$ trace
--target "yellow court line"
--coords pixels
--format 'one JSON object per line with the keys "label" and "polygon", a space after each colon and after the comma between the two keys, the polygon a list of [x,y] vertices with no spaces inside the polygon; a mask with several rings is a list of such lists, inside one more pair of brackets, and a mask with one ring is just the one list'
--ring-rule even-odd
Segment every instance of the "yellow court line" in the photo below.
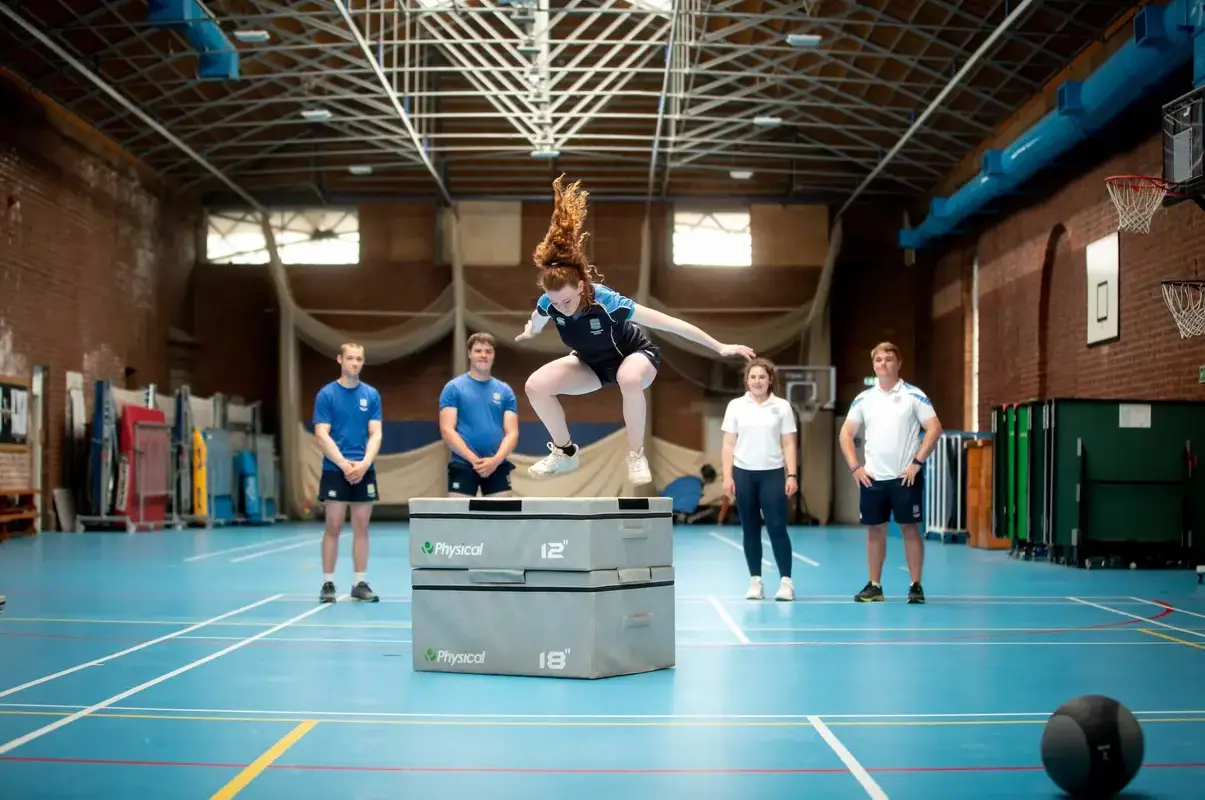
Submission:
{"label": "yellow court line", "polygon": [[253,762],[245,768],[220,790],[212,796],[210,800],[229,800],[235,796],[317,724],[318,720],[305,720],[274,744]]}
{"label": "yellow court line", "polygon": [[1177,643],[1193,648],[1205,650],[1205,645],[1199,643],[1187,641],[1162,632],[1149,629],[1137,629],[1144,633]]}
{"label": "yellow court line", "polygon": [[[574,720],[377,719],[371,718],[332,718],[320,720],[325,724],[402,726],[417,727],[441,726],[446,727],[629,728],[811,728],[811,723],[806,720],[628,720],[602,721]],[[1027,720],[984,719],[974,720],[825,720],[828,727],[909,727],[1013,725],[1045,725],[1046,718]],[[90,714],[89,719],[103,718],[141,720],[221,722],[286,723],[299,722],[298,717],[199,715],[105,712]],[[1205,723],[1205,716],[1197,717],[1170,717],[1140,718],[1141,724],[1162,723]],[[0,716],[66,716],[74,712],[2,709]]]}

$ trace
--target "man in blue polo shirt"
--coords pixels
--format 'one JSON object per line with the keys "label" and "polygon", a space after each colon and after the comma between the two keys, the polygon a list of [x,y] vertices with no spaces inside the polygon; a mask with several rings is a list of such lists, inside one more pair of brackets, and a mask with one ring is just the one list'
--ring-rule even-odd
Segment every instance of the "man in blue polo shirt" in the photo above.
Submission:
{"label": "man in blue polo shirt", "polygon": [[452,451],[448,469],[448,496],[508,496],[511,490],[510,474],[514,466],[507,460],[519,440],[517,398],[511,387],[491,375],[495,354],[495,340],[489,333],[474,333],[467,341],[470,364],[469,370],[446,384],[439,399],[439,419],[441,435]]}
{"label": "man in blue polo shirt", "polygon": [[337,360],[341,366],[340,378],[324,386],[316,397],[313,421],[315,434],[324,454],[318,498],[325,505],[325,531],[322,544],[324,581],[320,594],[320,602],[334,602],[336,598],[334,575],[338,552],[338,541],[349,506],[353,533],[353,561],[355,574],[351,598],[377,603],[378,598],[366,581],[368,553],[368,529],[373,505],[379,498],[373,462],[380,448],[382,432],[381,398],[377,389],[359,380],[364,361],[364,349],[360,344],[342,344]]}

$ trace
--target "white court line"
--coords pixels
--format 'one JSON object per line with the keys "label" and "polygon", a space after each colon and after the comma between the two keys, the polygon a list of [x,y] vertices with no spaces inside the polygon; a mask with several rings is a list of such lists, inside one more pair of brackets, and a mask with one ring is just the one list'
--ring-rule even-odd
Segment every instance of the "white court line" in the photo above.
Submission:
{"label": "white court line", "polygon": [[279,538],[241,546],[237,547],[224,549],[188,557],[183,561],[188,562],[195,562],[213,557],[255,549],[282,542],[296,540],[297,536],[288,536]]}
{"label": "white court line", "polygon": [[746,635],[727,611],[723,607],[715,597],[709,598],[710,603],[727,626],[742,644],[750,644],[751,640]]}
{"label": "white court line", "polygon": [[[500,713],[325,711],[312,710],[173,707],[145,707],[113,705],[109,710],[126,712],[180,714],[222,714],[236,716],[282,716],[410,719],[521,720],[729,720],[805,720],[814,715],[800,714],[561,714]],[[1051,710],[1030,712],[949,712],[858,714],[822,714],[823,719],[875,720],[882,719],[920,720],[925,719],[982,719],[1049,718]],[[1153,717],[1178,716],[1205,716],[1205,710],[1133,710],[1135,716]],[[85,708],[81,705],[0,703],[0,708],[75,710]]]}
{"label": "white court line", "polygon": [[[814,567],[820,567],[819,563],[793,550],[792,551],[792,557],[802,562]],[[763,544],[772,547],[772,543],[768,537],[769,536],[762,536]]]}
{"label": "white court line", "polygon": [[[84,618],[55,618],[14,617],[10,618],[0,618],[0,622],[91,624],[137,625],[148,625],[163,626],[197,624],[196,620],[159,620]],[[341,623],[297,623],[294,628],[383,630],[396,629],[409,629],[413,626],[409,622]],[[240,627],[257,628],[265,628],[276,624],[276,620],[259,620],[255,621],[231,621],[213,622],[211,627],[218,628]],[[865,630],[859,627],[851,630]],[[893,628],[885,630],[901,630]]]}
{"label": "white court line", "polygon": [[261,551],[246,555],[230,559],[230,563],[238,563],[271,554],[297,549],[304,546],[309,546],[321,542],[321,537],[304,540],[293,544]]}
{"label": "white court line", "polygon": [[[105,700],[57,720],[43,727],[12,740],[0,746],[1,756],[31,741],[102,709],[115,704],[133,695],[207,663],[287,627],[292,624],[321,611],[334,604],[321,604],[286,621],[234,644],[224,649],[145,682]],[[338,600],[346,599],[349,595],[343,595]]]}
{"label": "white court line", "polygon": [[98,666],[162,642],[185,635],[191,632],[278,599],[282,596],[277,594],[218,616],[209,619],[174,632],[139,644],[122,651],[57,672],[0,692],[0,698],[5,697],[90,667]]}
{"label": "white court line", "polygon": [[[744,551],[743,545],[735,541],[714,532],[708,532],[710,536],[734,548],[743,553]],[[763,565],[771,567],[775,566],[771,561],[763,557],[762,561]],[[707,598],[691,598],[706,602]]]}
{"label": "white court line", "polygon": [[[1189,635],[1201,638],[1205,638],[1205,633],[1166,624],[1159,621],[1150,619],[1084,600],[1074,597],[1069,597],[1068,599],[1078,603],[1137,620],[1147,624],[1157,626]],[[1158,604],[1152,604],[1161,607],[1165,607]]]}
{"label": "white court line", "polygon": [[1142,604],[1151,605],[1160,608],[1171,608],[1174,612],[1205,619],[1205,614],[1189,611],[1179,608],[1151,601],[1136,597],[1131,597],[1130,599]]}
{"label": "white court line", "polygon": [[849,751],[822,721],[817,716],[808,716],[807,720],[831,748],[870,797],[876,800],[889,800],[887,795]]}

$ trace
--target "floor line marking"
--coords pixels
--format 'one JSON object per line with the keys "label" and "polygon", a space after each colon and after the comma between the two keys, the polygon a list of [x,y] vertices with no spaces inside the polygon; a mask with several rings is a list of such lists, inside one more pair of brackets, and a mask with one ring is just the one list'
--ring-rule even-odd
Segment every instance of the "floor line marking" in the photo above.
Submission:
{"label": "floor line marking", "polygon": [[[807,557],[792,549],[791,553],[793,558],[814,567],[820,567],[819,563]],[[763,535],[762,540],[764,545],[772,547],[772,543],[768,537]]]}
{"label": "floor line marking", "polygon": [[240,563],[267,555],[297,549],[304,546],[308,546],[316,544],[321,541],[321,537],[316,538],[310,538],[293,544],[260,551],[230,559],[230,563]]}
{"label": "floor line marking", "polygon": [[[720,641],[680,641],[677,646],[684,649],[752,647],[756,648],[821,647],[984,647],[999,646],[1070,647],[1089,646],[1114,647],[1167,646],[1159,642],[1140,640],[1007,640],[984,637],[983,638],[873,640],[799,640],[734,642],[730,640]],[[280,647],[339,644],[357,648],[407,647],[412,645],[413,639],[372,639],[352,637],[275,637],[254,643],[258,646]],[[32,638],[80,641],[97,641],[138,640],[131,637],[100,637],[45,634],[10,634],[0,633],[0,637]],[[240,641],[240,636],[178,636],[179,642],[205,642]]]}
{"label": "floor line marking", "polygon": [[[327,725],[372,725],[397,727],[556,728],[801,728],[812,726],[806,719],[775,720],[575,720],[469,719],[375,719],[332,716],[320,720]],[[222,723],[297,723],[306,721],[305,715],[279,716],[217,716],[209,715],[126,713],[101,711],[88,716],[92,719],[121,719],[143,721],[180,721]],[[864,720],[830,721],[832,727],[879,727],[886,728],[1045,725],[1046,718],[1034,719],[920,720]],[[67,711],[0,710],[0,716],[21,717],[67,717]],[[1140,720],[1143,724],[1172,723],[1205,724],[1205,717],[1145,717]]]}
{"label": "floor line marking", "polygon": [[1176,613],[1184,614],[1190,616],[1205,619],[1205,614],[1186,610],[1181,608],[1175,607],[1165,603],[1159,603],[1132,596],[1130,599],[1136,602],[1157,607],[1170,609]]}
{"label": "floor line marking", "polygon": [[1203,650],[1205,650],[1205,646],[1199,643],[1191,642],[1161,632],[1148,629],[1140,628],[1139,631],[1143,633],[1193,648]]}
{"label": "floor line marking", "polygon": [[[697,768],[666,767],[624,768],[462,766],[287,764],[272,764],[267,769],[274,771],[367,773],[459,774],[564,775],[831,775],[848,773],[844,767],[786,767],[782,768],[744,767]],[[164,761],[67,757],[9,756],[0,761],[25,763],[102,765],[136,767],[164,767],[222,769],[241,768],[243,764],[216,762]],[[1045,768],[1040,765],[1001,765],[870,767],[865,771],[886,774],[1041,772]],[[1143,769],[1199,769],[1205,766],[1205,762],[1143,763]]]}
{"label": "floor line marking", "polygon": [[809,716],[808,720],[816,731],[825,741],[871,798],[875,800],[888,800],[888,796],[867,772],[864,768],[821,719],[815,716]]}
{"label": "floor line marking", "polygon": [[711,606],[712,606],[728,628],[741,643],[747,645],[752,642],[727,611],[715,597],[709,598]]}
{"label": "floor line marking", "polygon": [[[1058,633],[1079,628],[1028,626],[978,626],[968,627],[928,626],[870,627],[862,626],[840,627],[816,626],[747,626],[743,629],[748,632],[875,632],[928,633],[965,632],[980,633],[1006,632]],[[178,619],[153,620],[143,619],[70,618],[30,617],[0,617],[0,628],[5,623],[49,623],[115,625],[154,625],[161,626],[199,624],[202,620]],[[300,629],[379,630],[412,630],[411,622],[377,622],[373,623],[298,623],[291,627]],[[276,624],[276,620],[212,622],[208,627],[215,628],[241,627],[260,628]],[[676,627],[677,632],[705,633],[717,631],[714,627],[685,627]],[[1131,629],[1126,627],[1109,627],[1096,630],[1124,633]],[[1185,629],[1205,632],[1205,626]]]}
{"label": "floor line marking", "polygon": [[255,549],[277,543],[296,540],[298,536],[286,536],[279,538],[205,553],[191,556],[184,559],[185,562],[194,562],[222,555]]}
{"label": "floor line marking", "polygon": [[140,643],[127,649],[44,676],[0,692],[0,698],[5,697],[90,667],[98,666],[162,642],[182,636],[211,624],[271,602],[280,598],[281,594],[276,594],[245,606],[154,639]]}
{"label": "floor line marking", "polygon": [[[822,715],[794,714],[559,714],[499,713],[327,711],[276,709],[237,709],[170,707],[147,707],[112,705],[108,711],[224,715],[237,715],[258,719],[265,717],[284,717],[291,721],[307,718],[343,717],[353,718],[444,719],[461,720],[702,720],[797,720],[806,722],[809,716],[819,716],[831,722],[836,720],[915,720],[1035,718],[1043,722],[1050,717],[1051,711],[1017,712],[947,712],[856,714],[835,713]],[[1132,710],[1134,716],[1157,719],[1191,715],[1205,721],[1205,709]],[[0,703],[1,708],[75,711],[86,707],[81,705]]]}
{"label": "floor line marking", "polygon": [[[0,626],[4,623],[55,623],[78,624],[119,625],[158,625],[163,626],[197,624],[203,621],[186,619],[165,619],[161,620],[145,619],[71,618],[35,617],[6,617],[0,617]],[[300,628],[359,629],[366,630],[411,629],[411,622],[378,622],[376,623],[299,623],[293,627]],[[215,628],[234,627],[267,627],[276,624],[276,620],[216,621],[210,625]]]}
{"label": "floor line marking", "polygon": [[[708,535],[723,543],[724,543],[743,553],[744,551],[743,545],[729,538],[723,536],[714,532],[709,532]],[[692,597],[688,599],[697,602],[705,602],[709,601],[709,596],[707,597]],[[776,566],[769,559],[762,557],[762,562],[763,566],[772,567]]]}
{"label": "floor line marking", "polygon": [[318,724],[318,720],[304,720],[262,754],[211,797],[210,800],[230,800],[234,797]]}
{"label": "floor line marking", "polygon": [[[1171,625],[1149,618],[1136,615],[1074,597],[1069,597],[1070,600],[1105,611],[1145,622],[1163,628],[1196,637],[1205,638],[1205,634]],[[1161,603],[1155,603],[1154,605],[1173,611],[1169,606]]]}
{"label": "floor line marking", "polygon": [[[272,628],[256,634],[219,651],[185,665],[104,700],[8,742],[0,746],[0,756],[31,741],[102,709],[115,704],[124,699],[212,661],[220,657],[287,627],[292,624],[332,606],[334,604],[320,604]],[[343,595],[338,600],[346,599],[349,595]]]}

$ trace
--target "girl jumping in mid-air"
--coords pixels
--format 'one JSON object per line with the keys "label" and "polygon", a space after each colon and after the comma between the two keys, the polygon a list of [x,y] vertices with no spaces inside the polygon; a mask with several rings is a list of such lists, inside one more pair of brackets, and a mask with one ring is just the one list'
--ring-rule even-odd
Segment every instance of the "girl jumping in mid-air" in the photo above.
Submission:
{"label": "girl jumping in mid-air", "polygon": [[528,469],[533,478],[542,479],[569,472],[579,466],[579,453],[570,436],[559,395],[584,395],[610,384],[619,385],[628,444],[628,476],[633,486],[649,483],[652,479],[644,449],[646,406],[644,392],[655,380],[661,357],[659,347],[650,341],[638,325],[674,333],[727,357],[740,356],[751,360],[756,354],[744,345],[720,343],[692,324],[638,304],[602,284],[603,277],[587,260],[582,247],[587,234],[581,231],[587,212],[587,192],[580,190],[580,181],[563,188],[561,175],[554,183],[554,208],[548,232],[532,256],[540,274],[537,285],[545,291],[517,341],[533,338],[553,319],[561,340],[572,352],[537,369],[526,382],[525,391],[531,405],[551,435],[550,454]]}

